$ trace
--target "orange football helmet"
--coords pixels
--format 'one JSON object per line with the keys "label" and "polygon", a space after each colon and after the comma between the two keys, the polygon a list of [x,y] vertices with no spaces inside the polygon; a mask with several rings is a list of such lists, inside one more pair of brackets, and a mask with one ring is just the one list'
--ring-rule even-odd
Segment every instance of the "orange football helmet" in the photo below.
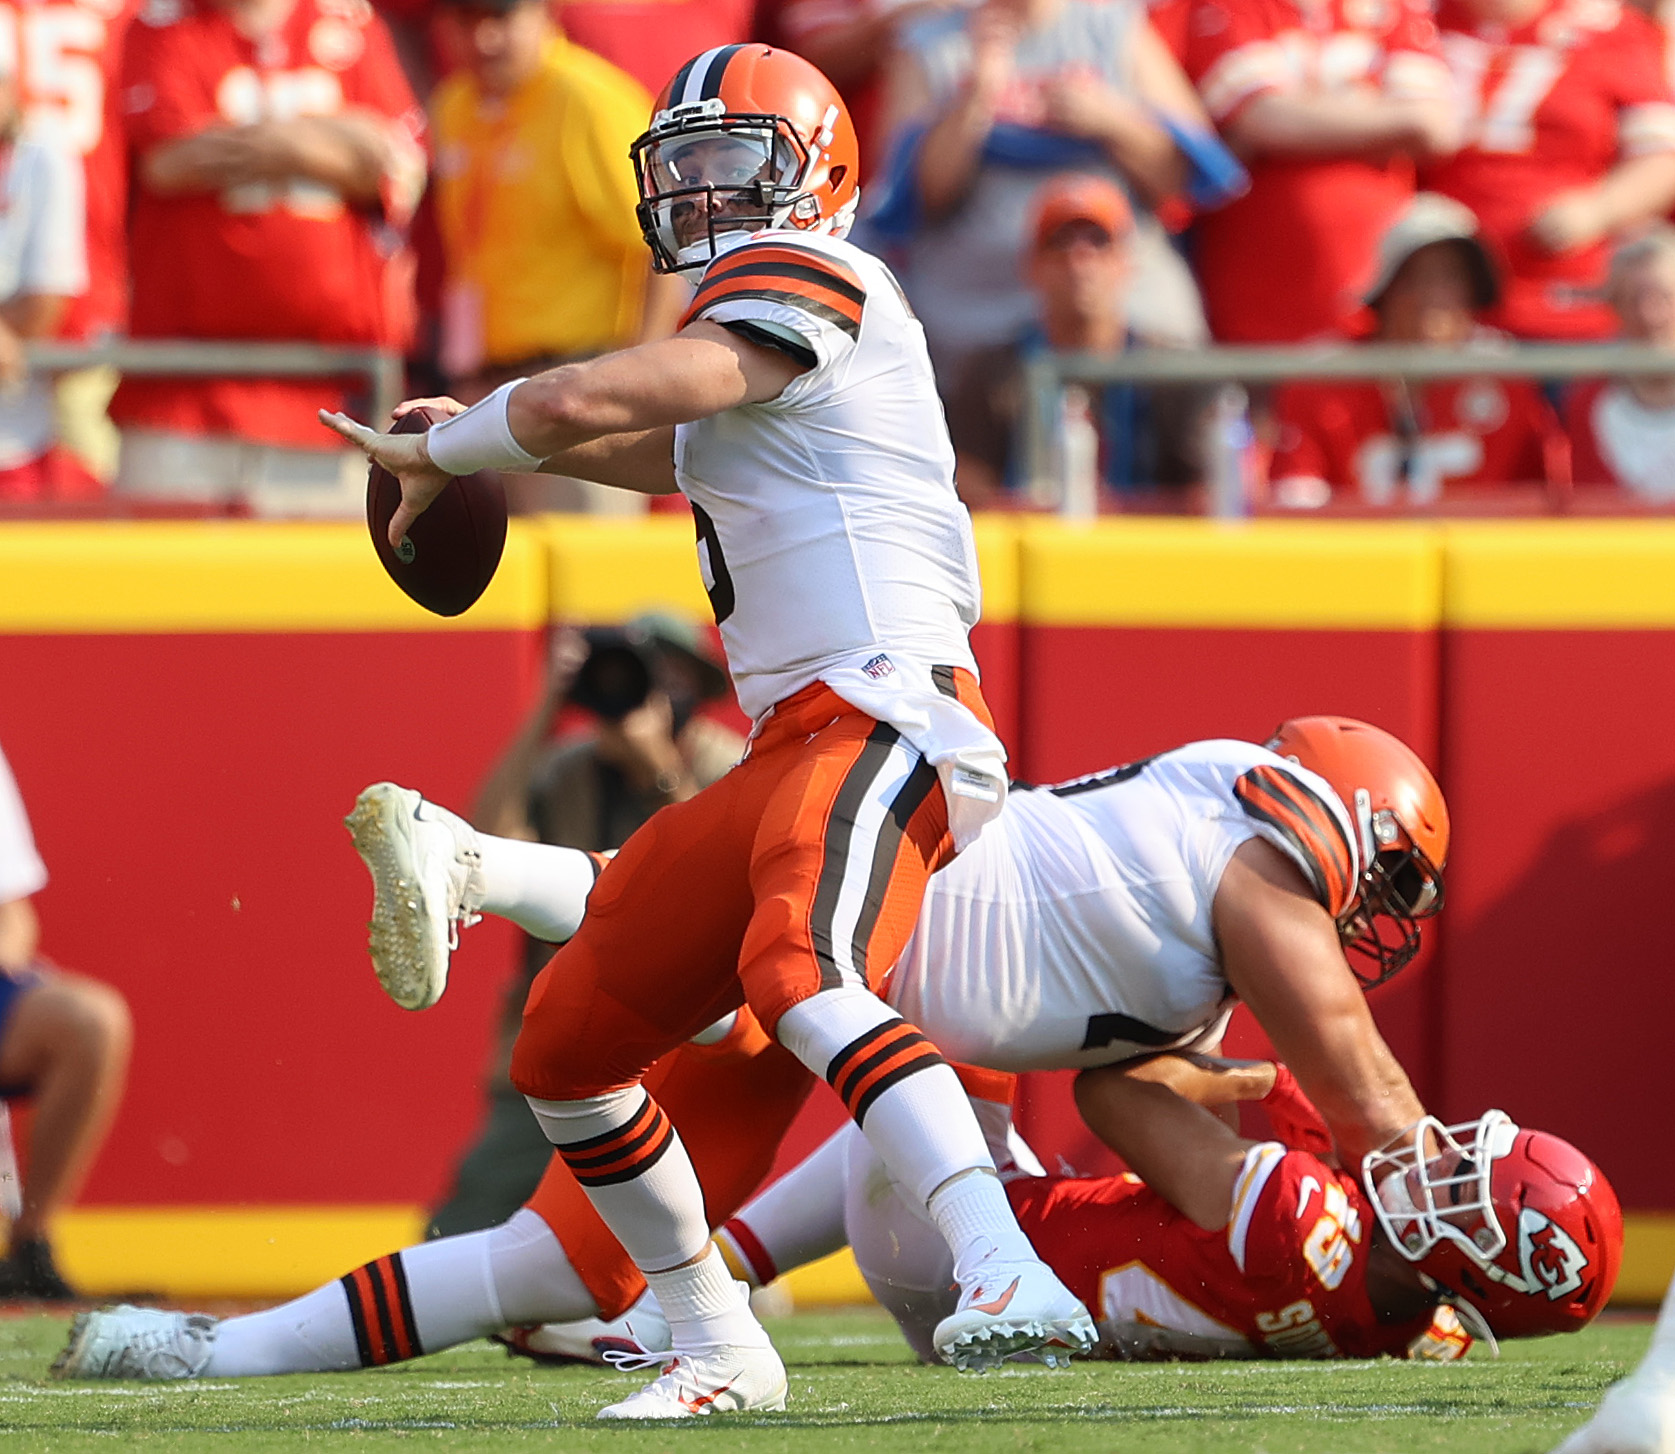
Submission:
{"label": "orange football helmet", "polygon": [[783,228],[843,236],[849,231],[859,199],[859,150],[852,119],[838,92],[814,65],[792,52],[758,44],[733,44],[710,49],[683,65],[656,100],[651,125],[631,147],[641,199],[636,212],[657,271],[668,272],[703,266],[716,257],[718,232]]}
{"label": "orange football helmet", "polygon": [[[1413,959],[1420,945],[1419,922],[1440,912],[1444,897],[1443,875],[1451,836],[1446,805],[1436,781],[1417,755],[1392,735],[1367,723],[1343,717],[1311,716],[1284,721],[1264,746],[1324,778],[1347,808],[1358,829],[1359,893],[1338,919],[1339,931],[1356,977],[1369,989],[1385,981]],[[1355,959],[1372,961],[1366,970]]]}
{"label": "orange football helmet", "polygon": [[1623,1228],[1617,1196],[1598,1168],[1574,1146],[1554,1135],[1518,1127],[1502,1112],[1493,1109],[1475,1121],[1446,1127],[1430,1116],[1421,1120],[1392,1146],[1364,1157],[1361,1176],[1381,1227],[1393,1248],[1446,1290],[1468,1328],[1480,1336],[1523,1337],[1579,1330],[1592,1320],[1610,1296],[1622,1258]]}

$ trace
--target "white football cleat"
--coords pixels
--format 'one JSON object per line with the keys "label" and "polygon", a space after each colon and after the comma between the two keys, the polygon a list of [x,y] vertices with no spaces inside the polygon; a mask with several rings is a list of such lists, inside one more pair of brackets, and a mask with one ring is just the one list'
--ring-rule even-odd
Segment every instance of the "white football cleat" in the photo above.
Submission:
{"label": "white football cleat", "polygon": [[1675,1454],[1675,1370],[1655,1368],[1649,1363],[1607,1391],[1592,1419],[1558,1446],[1557,1454]]}
{"label": "white football cleat", "polygon": [[[775,1412],[784,1410],[788,1388],[784,1366],[776,1350],[767,1344],[745,1347],[734,1345],[671,1354],[657,1379],[619,1402],[602,1408],[596,1417],[607,1420],[671,1420],[742,1411]],[[628,1355],[606,1355],[613,1366],[629,1369],[654,1360],[640,1360]]]}
{"label": "white football cleat", "polygon": [[437,1002],[445,989],[450,954],[458,945],[458,929],[478,922],[483,889],[477,832],[460,817],[424,799],[417,791],[382,781],[362,791],[345,823],[374,883],[374,904],[369,930],[369,950],[379,982],[396,1003],[409,1010],[423,1010]]}
{"label": "white football cleat", "polygon": [[113,1308],[79,1314],[72,1323],[69,1340],[51,1366],[51,1375],[63,1379],[128,1379],[161,1381],[197,1378],[210,1360],[218,1322],[206,1315],[120,1305]]}
{"label": "white football cleat", "polygon": [[511,1352],[544,1363],[583,1363],[614,1367],[610,1355],[615,1354],[661,1362],[672,1346],[671,1331],[654,1296],[647,1292],[621,1317],[608,1321],[595,1318],[510,1328],[495,1336]]}
{"label": "white football cleat", "polygon": [[1072,1355],[1088,1353],[1096,1341],[1096,1328],[1085,1307],[1041,1261],[1002,1261],[991,1255],[965,1271],[955,1268],[962,1292],[956,1310],[936,1326],[932,1343],[939,1356],[963,1372],[991,1369],[1007,1359],[1036,1354],[1050,1367],[1065,1366]]}

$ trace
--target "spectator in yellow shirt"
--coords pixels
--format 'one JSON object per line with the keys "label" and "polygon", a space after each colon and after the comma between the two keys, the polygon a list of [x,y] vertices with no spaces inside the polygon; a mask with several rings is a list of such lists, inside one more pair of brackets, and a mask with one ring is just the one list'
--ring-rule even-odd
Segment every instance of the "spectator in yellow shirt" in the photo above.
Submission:
{"label": "spectator in yellow shirt", "polygon": [[670,331],[684,301],[679,285],[650,277],[648,256],[635,215],[637,192],[628,147],[648,123],[651,99],[638,82],[602,58],[566,40],[553,24],[544,0],[461,0],[446,7],[467,65],[439,85],[432,100],[436,163],[436,202],[445,260],[441,363],[456,394],[470,402],[504,381]]}

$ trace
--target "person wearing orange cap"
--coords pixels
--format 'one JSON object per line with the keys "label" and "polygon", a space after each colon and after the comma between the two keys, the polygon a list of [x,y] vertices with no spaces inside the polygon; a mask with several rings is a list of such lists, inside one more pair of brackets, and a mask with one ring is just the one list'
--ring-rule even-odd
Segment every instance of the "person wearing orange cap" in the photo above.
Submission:
{"label": "person wearing orange cap", "polygon": [[[951,390],[948,412],[961,496],[973,507],[1008,503],[1053,503],[1025,496],[1019,453],[1019,421],[1026,403],[1021,377],[1024,360],[1043,349],[1100,354],[1116,354],[1146,340],[1130,325],[1128,299],[1133,273],[1134,215],[1121,189],[1104,177],[1070,172],[1048,181],[1036,194],[1025,269],[1036,303],[1036,319],[1018,339],[974,354]],[[1092,424],[1097,440],[1097,476],[1101,486],[1133,503],[1154,491],[1179,501],[1184,488],[1203,479],[1203,423],[1211,395],[1201,388],[1144,389],[1120,384],[1096,392],[1070,389],[1066,408]]]}

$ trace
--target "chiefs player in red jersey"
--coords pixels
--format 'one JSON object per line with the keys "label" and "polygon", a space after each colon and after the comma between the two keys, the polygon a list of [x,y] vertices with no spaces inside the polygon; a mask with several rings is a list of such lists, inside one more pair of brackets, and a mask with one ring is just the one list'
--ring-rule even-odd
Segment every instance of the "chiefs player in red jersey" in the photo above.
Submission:
{"label": "chiefs player in red jersey", "polygon": [[[1565,445],[1553,410],[1533,383],[1477,377],[1409,385],[1401,381],[1352,380],[1288,385],[1274,396],[1280,436],[1270,471],[1273,502],[1283,508],[1312,508],[1346,496],[1376,505],[1432,503],[1451,485],[1551,481],[1564,470]],[[1490,347],[1502,337],[1480,327],[1476,316],[1500,297],[1499,273],[1477,234],[1476,220],[1465,206],[1436,194],[1418,194],[1386,234],[1380,249],[1380,270],[1367,299],[1376,316],[1375,341],[1457,350]]]}
{"label": "chiefs player in red jersey", "polygon": [[[147,0],[128,33],[122,89],[135,181],[130,226],[134,337],[288,341],[398,346],[404,343],[412,301],[398,235],[423,185],[422,116],[408,88],[387,33],[365,0]],[[258,507],[359,508],[361,469],[345,451],[321,449],[315,411],[324,403],[341,403],[341,384],[322,380],[176,379],[128,377],[114,398],[110,414],[125,432],[117,489],[133,494],[222,500],[230,490],[253,497]]]}
{"label": "chiefs player in red jersey", "polygon": [[1611,240],[1631,225],[1664,215],[1675,201],[1675,109],[1665,74],[1663,36],[1642,14],[1616,0],[1443,0],[1437,11],[1444,51],[1465,109],[1463,146],[1454,156],[1426,170],[1424,185],[1462,200],[1476,212],[1489,239],[1504,252],[1510,273],[1505,298],[1489,320],[1519,337],[1573,340],[1609,337],[1614,321],[1599,296]]}
{"label": "chiefs player in red jersey", "polygon": [[1289,0],[1196,0],[1187,21],[1184,66],[1225,138],[1251,171],[1249,193],[1198,220],[1196,263],[1211,330],[1220,340],[1238,342],[1289,341],[1346,328],[1371,276],[1377,240],[1413,189],[1412,159],[1444,154],[1454,143],[1455,127],[1434,25],[1419,0],[1328,0],[1318,5]]}
{"label": "chiefs player in red jersey", "polygon": [[[1620,1262],[1623,1229],[1614,1193],[1592,1162],[1557,1137],[1516,1127],[1499,1111],[1451,1128],[1425,1117],[1386,1150],[1367,1156],[1363,1178],[1338,1166],[1326,1128],[1283,1066],[1168,1052],[1153,1059],[1083,1071],[1075,1088],[1083,1118],[1133,1168],[1129,1175],[1087,1178],[1027,1174],[1014,1164],[1007,1188],[1021,1225],[1046,1260],[1095,1313],[1101,1334],[1095,1356],[1130,1358],[1462,1356],[1474,1332],[1506,1339],[1579,1330],[1605,1305]],[[946,1259],[899,1200],[877,1159],[845,1132],[744,1209],[717,1234],[741,1275],[754,1284],[850,1240],[866,1280],[917,1351],[928,1357],[928,1328],[947,1299]],[[1245,1140],[1209,1108],[1260,1100],[1277,1139]],[[562,1327],[514,1337],[525,1350],[586,1352],[586,1344]],[[837,1222],[843,1231],[822,1241],[821,1229]]]}

